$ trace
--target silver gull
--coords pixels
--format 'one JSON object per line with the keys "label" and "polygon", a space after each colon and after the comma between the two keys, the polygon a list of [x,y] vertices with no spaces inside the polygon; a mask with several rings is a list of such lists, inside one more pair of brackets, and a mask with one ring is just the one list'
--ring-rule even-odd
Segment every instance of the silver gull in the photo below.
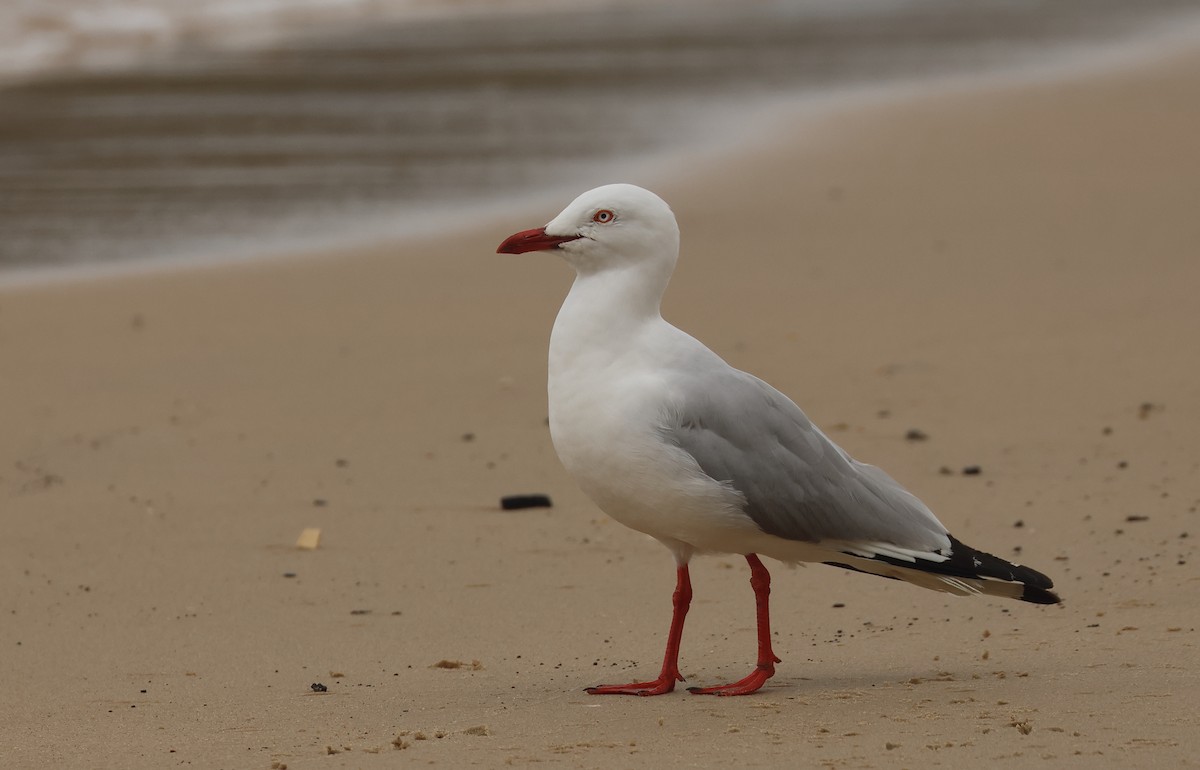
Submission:
{"label": "silver gull", "polygon": [[694,554],[741,553],[749,564],[757,611],[758,649],[756,669],[736,683],[689,689],[694,694],[741,695],[757,691],[774,673],[778,659],[772,649],[769,620],[770,576],[758,554],[789,563],[819,562],[958,595],[984,594],[1046,605],[1060,602],[1048,576],[970,547],[954,538],[926,505],[879,468],[856,461],[818,429],[792,401],[760,379],[730,366],[702,343],[663,320],[659,305],[679,255],[679,231],[671,208],[653,192],[620,183],[585,192],[544,227],[518,232],[500,244],[499,253],[554,251],[576,270],[577,276],[556,319],[550,339],[548,391],[551,439],[563,464],[585,492],[603,511],[624,525],[654,537],[672,552],[678,569],[672,617],[662,670],[654,681],[589,687],[587,693],[653,695],[671,692],[681,677],[678,662],[683,625],[692,595],[688,565]]}

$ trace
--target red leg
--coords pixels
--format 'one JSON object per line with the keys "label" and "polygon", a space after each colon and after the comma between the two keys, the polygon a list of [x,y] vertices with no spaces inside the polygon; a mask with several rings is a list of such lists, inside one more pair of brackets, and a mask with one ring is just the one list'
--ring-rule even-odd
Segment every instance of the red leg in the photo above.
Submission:
{"label": "red leg", "polygon": [[760,689],[765,682],[775,674],[774,664],[782,661],[774,654],[771,646],[769,612],[770,574],[755,554],[747,554],[746,558],[751,570],[751,585],[755,593],[758,642],[758,659],[756,667],[748,676],[734,683],[702,688],[697,687],[689,688],[689,692],[696,694],[706,694],[726,696],[750,694]]}
{"label": "red leg", "polygon": [[692,596],[692,592],[688,568],[685,563],[677,568],[677,584],[673,597],[673,614],[661,673],[656,680],[622,685],[603,685],[587,688],[586,692],[590,694],[623,694],[645,696],[664,694],[673,691],[676,681],[685,681],[678,670],[678,659],[684,622]]}

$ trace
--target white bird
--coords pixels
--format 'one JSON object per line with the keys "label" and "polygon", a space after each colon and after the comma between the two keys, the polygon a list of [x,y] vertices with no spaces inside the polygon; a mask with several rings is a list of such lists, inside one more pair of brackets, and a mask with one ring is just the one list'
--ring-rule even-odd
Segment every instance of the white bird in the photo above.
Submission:
{"label": "white bird", "polygon": [[554,250],[578,272],[554,325],[550,340],[548,393],[551,437],[561,461],[587,495],[612,518],[663,543],[675,557],[678,577],[663,668],[655,681],[589,687],[587,693],[653,695],[672,691],[680,676],[678,658],[684,620],[692,594],[687,564],[696,553],[737,553],[748,560],[757,609],[758,653],[756,669],[739,682],[689,690],[697,694],[740,695],[757,691],[775,671],[769,624],[769,574],[757,554],[790,563],[820,562],[959,595],[986,594],[1041,604],[1059,603],[1047,576],[969,547],[955,539],[924,504],[878,467],[858,462],[822,433],[791,400],[758,378],[730,366],[700,342],[663,320],[659,306],[679,253],[679,231],[672,210],[657,195],[636,186],[615,183],[582,194],[544,227],[515,233],[498,247],[499,254]]}

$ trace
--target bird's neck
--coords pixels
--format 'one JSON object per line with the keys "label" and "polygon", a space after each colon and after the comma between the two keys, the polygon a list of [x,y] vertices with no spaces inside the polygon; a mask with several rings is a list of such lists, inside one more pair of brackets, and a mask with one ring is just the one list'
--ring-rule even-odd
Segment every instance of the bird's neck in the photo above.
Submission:
{"label": "bird's neck", "polygon": [[594,272],[580,271],[565,300],[556,323],[566,322],[600,330],[602,337],[620,333],[624,330],[637,327],[646,322],[661,318],[661,302],[670,274],[651,263],[641,263]]}
{"label": "bird's neck", "polygon": [[663,269],[648,262],[595,272],[580,271],[558,314],[551,337],[550,362],[552,370],[580,364],[579,358],[606,358],[628,348],[632,339],[650,324],[661,323],[661,300],[670,276],[670,265]]}

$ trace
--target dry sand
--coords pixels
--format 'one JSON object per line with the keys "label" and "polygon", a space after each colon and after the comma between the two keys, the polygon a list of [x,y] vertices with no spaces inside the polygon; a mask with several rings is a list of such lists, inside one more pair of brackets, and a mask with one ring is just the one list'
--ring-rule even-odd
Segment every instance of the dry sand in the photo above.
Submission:
{"label": "dry sand", "polygon": [[[798,118],[773,144],[713,162],[685,178],[647,180],[671,201],[684,227],[684,257],[667,299],[667,317],[792,395],[854,455],[883,466],[923,497],[962,540],[1050,572],[1067,602],[1061,608],[955,598],[827,567],[773,568],[779,674],[755,697],[589,698],[582,687],[656,672],[668,618],[673,566],[664,548],[605,519],[559,468],[545,426],[545,342],[570,272],[544,255],[497,257],[492,249],[508,233],[546,221],[557,207],[431,241],[330,258],[178,272],[0,293],[0,575],[4,588],[0,626],[0,763],[7,767],[366,767],[540,762],[568,766],[980,766],[1176,767],[1197,765],[1200,452],[1200,301],[1200,152],[1199,55],[1121,70],[850,109],[819,120]],[[683,672],[693,684],[743,676],[753,662],[753,610],[743,562],[719,556],[695,564],[696,599],[684,639]],[[548,492],[553,510],[499,512],[501,494]],[[303,527],[323,528],[317,551],[292,547]]]}

